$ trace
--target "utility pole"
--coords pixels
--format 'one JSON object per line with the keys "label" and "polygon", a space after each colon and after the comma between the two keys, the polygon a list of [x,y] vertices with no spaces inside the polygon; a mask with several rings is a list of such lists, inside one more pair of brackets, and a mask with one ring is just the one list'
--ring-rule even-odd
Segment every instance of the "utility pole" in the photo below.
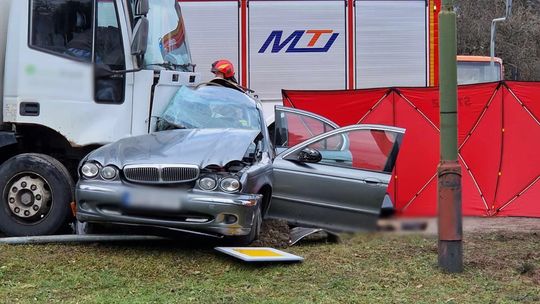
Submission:
{"label": "utility pole", "polygon": [[462,223],[461,198],[461,168],[458,161],[457,138],[457,89],[456,36],[456,17],[453,0],[442,0],[442,5],[439,17],[439,47],[440,69],[439,73],[440,85],[440,128],[441,132],[440,141],[440,163],[438,167],[438,233],[439,237],[438,248],[438,265],[444,272],[463,272]]}

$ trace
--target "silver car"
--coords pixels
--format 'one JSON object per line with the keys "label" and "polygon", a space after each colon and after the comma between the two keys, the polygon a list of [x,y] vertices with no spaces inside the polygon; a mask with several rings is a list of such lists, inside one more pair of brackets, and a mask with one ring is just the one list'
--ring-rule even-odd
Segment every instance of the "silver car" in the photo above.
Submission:
{"label": "silver car", "polygon": [[314,114],[291,108],[276,107],[275,126],[268,133],[260,103],[243,93],[233,89],[214,86],[204,86],[196,90],[182,88],[160,119],[160,128],[165,130],[146,135],[126,138],[102,147],[89,154],[81,163],[79,169],[80,178],[76,186],[77,220],[89,228],[100,224],[131,225],[229,238],[238,243],[248,244],[258,237],[263,217],[284,219],[294,225],[326,228],[333,231],[353,231],[374,229],[404,133],[404,129],[377,125],[356,125],[340,128],[330,121]]}

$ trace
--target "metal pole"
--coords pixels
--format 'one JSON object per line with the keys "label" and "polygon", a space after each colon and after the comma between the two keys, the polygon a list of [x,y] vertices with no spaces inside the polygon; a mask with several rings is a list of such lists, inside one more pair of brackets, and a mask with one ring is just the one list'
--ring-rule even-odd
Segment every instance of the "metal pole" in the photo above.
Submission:
{"label": "metal pole", "polygon": [[456,17],[453,0],[443,0],[439,18],[440,96],[440,111],[441,133],[440,146],[441,156],[438,171],[438,210],[439,214],[438,227],[439,236],[438,249],[438,264],[445,272],[463,272],[461,194],[461,169],[458,161],[457,138],[457,78],[456,47]]}
{"label": "metal pole", "polygon": [[506,0],[506,7],[505,16],[500,18],[493,19],[491,24],[490,37],[490,58],[491,56],[490,65],[490,69],[495,77],[494,80],[498,76],[496,70],[494,66],[495,48],[495,39],[496,27],[496,23],[506,21],[506,19],[510,17],[511,15],[512,4],[512,0]]}

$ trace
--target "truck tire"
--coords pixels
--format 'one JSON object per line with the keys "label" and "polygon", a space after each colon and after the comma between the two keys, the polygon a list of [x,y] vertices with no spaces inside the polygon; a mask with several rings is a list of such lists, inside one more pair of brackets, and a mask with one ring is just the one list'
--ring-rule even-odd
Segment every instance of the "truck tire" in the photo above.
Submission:
{"label": "truck tire", "polygon": [[47,155],[29,153],[15,156],[9,159],[0,166],[0,230],[9,236],[29,236],[53,234],[65,226],[71,217],[70,204],[73,200],[73,181],[67,169],[57,160]]}

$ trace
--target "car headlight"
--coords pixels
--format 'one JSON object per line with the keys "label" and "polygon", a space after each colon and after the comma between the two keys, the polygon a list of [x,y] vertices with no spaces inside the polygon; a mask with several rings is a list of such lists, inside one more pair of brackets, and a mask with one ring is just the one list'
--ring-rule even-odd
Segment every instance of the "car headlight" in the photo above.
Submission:
{"label": "car headlight", "polygon": [[87,162],[82,166],[81,171],[82,175],[87,178],[93,178],[97,176],[99,172],[99,168],[96,164],[91,162]]}
{"label": "car headlight", "polygon": [[201,189],[205,190],[210,191],[215,189],[217,185],[217,181],[214,178],[210,177],[204,177],[199,180],[199,185]]}
{"label": "car headlight", "polygon": [[239,190],[241,185],[239,180],[235,178],[229,177],[225,178],[223,178],[220,182],[220,189],[226,192],[235,192]]}
{"label": "car headlight", "polygon": [[114,179],[117,175],[117,170],[115,167],[111,166],[105,166],[101,171],[101,177],[105,178],[103,179],[109,179],[107,180]]}

